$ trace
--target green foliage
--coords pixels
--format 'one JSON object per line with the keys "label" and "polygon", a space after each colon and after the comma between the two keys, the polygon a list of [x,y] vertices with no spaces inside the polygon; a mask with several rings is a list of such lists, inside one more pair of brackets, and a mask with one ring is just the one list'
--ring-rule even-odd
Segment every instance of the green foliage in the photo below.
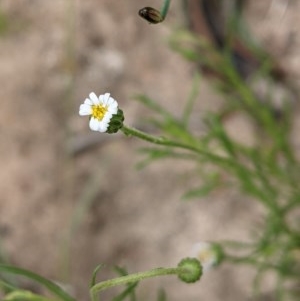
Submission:
{"label": "green foliage", "polygon": [[[287,218],[300,209],[300,189],[298,183],[300,176],[300,165],[290,141],[291,126],[293,118],[291,103],[288,99],[281,109],[280,118],[274,111],[271,97],[264,99],[259,99],[249,85],[239,76],[226,53],[222,54],[218,52],[207,43],[187,32],[181,31],[173,35],[171,39],[171,46],[185,58],[196,63],[218,75],[213,82],[216,88],[227,101],[222,110],[216,113],[208,112],[204,118],[207,132],[198,138],[188,127],[190,114],[193,110],[191,105],[196,101],[188,102],[188,114],[184,114],[184,118],[178,119],[163,108],[159,107],[155,101],[142,96],[137,99],[153,111],[155,117],[151,121],[166,139],[172,140],[172,144],[183,144],[188,147],[177,148],[170,146],[154,148],[143,149],[143,153],[147,155],[146,162],[168,157],[193,159],[204,170],[214,170],[213,173],[202,174],[202,185],[185,193],[184,198],[201,197],[206,195],[218,187],[230,184],[239,189],[240,193],[263,205],[265,209],[263,222],[260,226],[259,233],[248,247],[245,256],[238,257],[234,255],[238,244],[224,244],[226,251],[225,256],[226,260],[235,264],[246,264],[251,265],[258,271],[254,281],[255,292],[259,294],[261,281],[264,275],[271,272],[277,277],[277,284],[274,290],[277,300],[290,300],[292,287],[298,287],[300,283],[300,263],[299,259],[300,245],[300,222],[296,212],[293,219]],[[244,145],[230,137],[223,124],[223,117],[239,112],[250,118],[257,130],[257,142],[252,146]],[[190,147],[194,148],[191,155],[190,150],[185,156],[181,153]],[[256,72],[267,75],[268,68]],[[225,180],[220,178],[219,174],[226,174]]]}
{"label": "green foliage", "polygon": [[[13,266],[0,264],[0,272],[21,276],[30,279],[47,288],[50,292],[61,300],[68,301],[75,301],[75,299],[71,296],[59,286],[55,283],[37,274],[27,270]],[[20,295],[26,296],[26,300],[47,300],[45,299],[37,299],[37,296],[29,293],[22,290],[17,289],[8,295],[9,300],[20,300]],[[6,284],[3,280],[2,283],[8,287],[12,288],[11,284]]]}
{"label": "green foliage", "polygon": [[[224,51],[218,51],[208,42],[185,31],[177,31],[170,39],[170,46],[187,60],[209,71],[215,88],[226,101],[222,109],[217,112],[209,112],[204,116],[205,132],[200,134],[193,131],[190,127],[191,116],[200,113],[193,109],[199,96],[200,75],[196,74],[181,117],[175,116],[156,101],[144,95],[137,96],[137,100],[152,111],[153,115],[150,122],[161,136],[157,137],[123,126],[123,132],[127,135],[133,135],[153,143],[151,147],[140,149],[145,159],[138,165],[142,167],[156,160],[163,160],[167,158],[193,161],[199,177],[199,186],[187,189],[183,199],[202,198],[220,187],[233,186],[241,195],[254,202],[258,202],[264,209],[262,220],[256,235],[249,238],[250,242],[226,241],[219,244],[224,261],[237,265],[251,265],[256,272],[253,282],[253,288],[256,295],[260,295],[264,276],[270,273],[275,276],[276,284],[273,289],[275,300],[299,300],[300,268],[300,220],[296,213],[300,208],[300,164],[290,140],[293,116],[292,104],[287,99],[278,117],[272,103],[273,94],[270,90],[266,99],[261,99],[237,72],[227,47]],[[0,263],[0,286],[5,295],[5,301],[25,300],[36,301],[47,301],[51,299],[21,289],[6,275],[22,276],[34,281],[46,288],[59,300],[74,301],[75,299],[53,282],[30,271]],[[135,290],[140,280],[158,275],[177,274],[176,269],[156,269],[145,273],[129,274],[125,269],[118,267],[114,268],[120,277],[97,283],[96,276],[102,265],[99,265],[94,271],[90,285],[91,299],[96,300],[98,292],[118,284],[126,285],[124,290],[112,300],[117,301],[126,300],[137,301]],[[250,120],[257,130],[256,143],[250,146],[235,140],[230,136],[224,125],[224,119],[233,113],[242,113]],[[83,215],[91,204],[94,190],[90,189],[73,217],[70,236],[81,221]],[[261,77],[269,79],[272,61],[256,50],[257,57],[264,57],[264,64],[251,78]],[[0,34],[6,27],[6,19],[0,12]],[[157,301],[166,301],[166,295],[162,289],[157,296]]]}

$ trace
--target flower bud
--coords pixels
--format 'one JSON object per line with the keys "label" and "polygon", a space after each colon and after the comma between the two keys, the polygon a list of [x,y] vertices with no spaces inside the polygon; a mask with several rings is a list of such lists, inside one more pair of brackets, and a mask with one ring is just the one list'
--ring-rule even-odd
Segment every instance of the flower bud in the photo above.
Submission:
{"label": "flower bud", "polygon": [[183,281],[187,283],[193,283],[199,280],[202,274],[202,267],[199,260],[195,258],[184,258],[179,262],[178,266],[181,270],[182,271],[178,272],[178,277]]}
{"label": "flower bud", "polygon": [[141,9],[140,8],[139,12],[138,12],[141,17],[146,20],[150,23],[155,24],[162,22],[164,19],[159,11],[151,7],[145,7]]}

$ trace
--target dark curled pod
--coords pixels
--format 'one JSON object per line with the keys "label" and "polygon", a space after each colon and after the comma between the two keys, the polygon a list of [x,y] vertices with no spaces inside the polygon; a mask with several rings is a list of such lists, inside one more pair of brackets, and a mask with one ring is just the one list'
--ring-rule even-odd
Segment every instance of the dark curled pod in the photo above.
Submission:
{"label": "dark curled pod", "polygon": [[145,7],[141,9],[140,8],[139,12],[138,12],[141,17],[146,20],[150,23],[155,24],[162,22],[164,19],[159,11],[151,7]]}

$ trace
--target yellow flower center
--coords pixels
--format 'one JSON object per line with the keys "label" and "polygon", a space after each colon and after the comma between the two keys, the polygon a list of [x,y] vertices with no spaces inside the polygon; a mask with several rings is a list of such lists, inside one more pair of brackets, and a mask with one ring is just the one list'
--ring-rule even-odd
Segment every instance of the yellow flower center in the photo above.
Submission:
{"label": "yellow flower center", "polygon": [[107,111],[107,107],[100,105],[93,105],[92,108],[92,117],[93,117],[99,120],[100,121],[102,120]]}

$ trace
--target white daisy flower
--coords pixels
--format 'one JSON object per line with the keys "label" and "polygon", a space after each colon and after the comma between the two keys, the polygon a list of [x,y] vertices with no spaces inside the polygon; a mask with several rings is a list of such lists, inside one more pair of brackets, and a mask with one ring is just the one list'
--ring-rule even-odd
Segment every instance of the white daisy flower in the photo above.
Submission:
{"label": "white daisy flower", "polygon": [[197,258],[200,262],[202,266],[203,272],[204,273],[210,269],[215,265],[218,263],[218,253],[214,245],[210,243],[206,242],[199,242],[195,244],[194,245],[191,252],[191,256]]}
{"label": "white daisy flower", "polygon": [[106,93],[97,97],[95,93],[93,92],[89,94],[89,98],[86,98],[83,104],[80,105],[79,111],[79,115],[84,116],[90,116],[89,126],[91,130],[96,131],[102,132],[106,132],[108,128],[111,119],[113,115],[117,114],[118,110],[118,104],[116,100],[110,96],[110,93]]}

